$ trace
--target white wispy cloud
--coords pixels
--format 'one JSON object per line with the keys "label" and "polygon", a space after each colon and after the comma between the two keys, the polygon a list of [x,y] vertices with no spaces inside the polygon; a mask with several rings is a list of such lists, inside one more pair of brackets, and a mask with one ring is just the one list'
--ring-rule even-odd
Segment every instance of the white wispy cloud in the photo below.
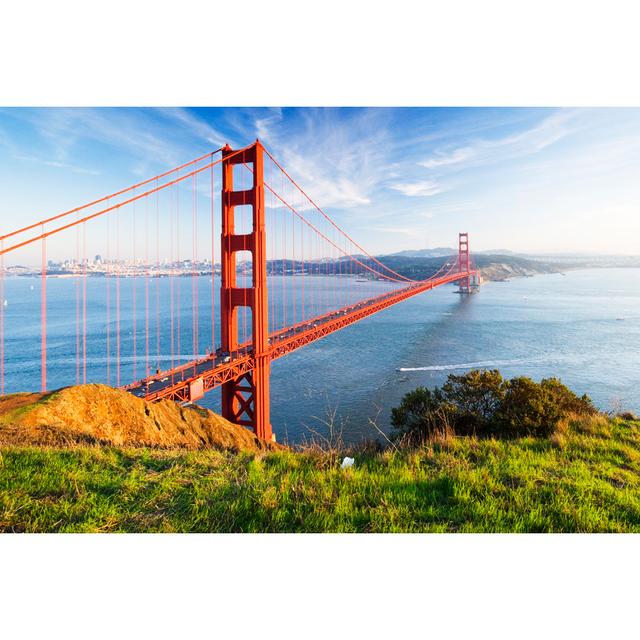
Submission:
{"label": "white wispy cloud", "polygon": [[426,160],[419,162],[420,165],[430,169],[445,166],[461,163],[471,158],[476,154],[476,150],[471,147],[462,147],[449,152],[437,151],[434,156]]}
{"label": "white wispy cloud", "polygon": [[574,122],[579,112],[575,110],[561,110],[553,113],[534,126],[523,131],[496,139],[478,139],[469,144],[462,146],[447,146],[435,150],[432,156],[417,163],[423,167],[433,170],[440,170],[450,168],[457,170],[468,167],[502,162],[534,154],[552,145],[580,129]]}
{"label": "white wispy cloud", "polygon": [[187,110],[183,108],[167,108],[162,110],[163,114],[189,130],[191,134],[202,139],[211,144],[220,147],[227,143],[235,147],[235,141],[225,134],[213,127],[208,123]]}
{"label": "white wispy cloud", "polygon": [[425,180],[419,182],[397,183],[392,183],[388,187],[409,197],[422,197],[433,196],[442,192],[443,188],[437,183],[431,180]]}
{"label": "white wispy cloud", "polygon": [[30,125],[43,143],[44,148],[29,154],[32,160],[44,163],[58,162],[78,169],[79,163],[73,160],[77,150],[85,142],[90,141],[116,148],[118,152],[132,156],[132,173],[142,173],[161,166],[170,167],[190,159],[203,148],[222,145],[225,137],[217,130],[184,109],[165,109],[157,110],[89,108],[54,108],[50,109],[28,109],[10,110],[5,113]]}
{"label": "white wispy cloud", "polygon": [[255,118],[254,123],[256,133],[256,137],[260,139],[263,143],[268,145],[273,142],[272,135],[276,125],[282,122],[282,111],[279,107],[278,108],[270,109],[267,115]]}
{"label": "white wispy cloud", "polygon": [[176,165],[192,155],[189,145],[175,139],[175,133],[161,124],[142,116],[137,111],[121,110],[92,110],[73,110],[59,118],[63,132],[75,131],[80,135],[98,140],[118,147],[121,151],[125,150],[136,156],[154,160],[167,166]]}
{"label": "white wispy cloud", "polygon": [[17,154],[12,156],[14,158],[18,160],[40,164],[51,167],[65,169],[77,174],[94,175],[101,175],[100,171],[63,162],[45,159],[34,156],[22,155]]}
{"label": "white wispy cloud", "polygon": [[[388,141],[388,134],[379,114],[373,111],[353,111],[342,117],[336,117],[330,109],[303,110],[286,120],[280,110],[271,110],[254,118],[254,129],[257,135],[287,171],[309,194],[322,207],[351,209],[371,204],[374,192],[381,188],[387,176],[389,161],[385,153],[385,146]],[[308,203],[301,202],[301,206],[308,207]]]}
{"label": "white wispy cloud", "polygon": [[625,132],[624,135],[615,136],[611,135],[605,141],[592,142],[587,153],[582,150],[560,159],[538,159],[529,163],[522,169],[527,172],[528,177],[538,188],[548,183],[560,180],[593,180],[607,175],[620,176],[626,171],[637,168],[640,157],[640,133],[634,132]]}

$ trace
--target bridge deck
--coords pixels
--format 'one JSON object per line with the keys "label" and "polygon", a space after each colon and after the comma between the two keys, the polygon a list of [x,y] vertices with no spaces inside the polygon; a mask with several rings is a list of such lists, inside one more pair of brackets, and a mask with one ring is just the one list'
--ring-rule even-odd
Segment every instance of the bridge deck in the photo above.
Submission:
{"label": "bridge deck", "polygon": [[[442,285],[450,283],[474,275],[475,271],[466,271],[453,273],[364,300],[355,304],[311,319],[271,333],[269,338],[271,359],[276,359],[319,339],[409,298]],[[189,402],[192,398],[191,388],[193,383],[202,380],[202,392],[206,392],[252,370],[255,367],[251,344],[244,344],[226,357],[211,354],[206,357],[154,375],[131,384],[123,388],[135,395],[150,401],[169,399],[179,402]]]}

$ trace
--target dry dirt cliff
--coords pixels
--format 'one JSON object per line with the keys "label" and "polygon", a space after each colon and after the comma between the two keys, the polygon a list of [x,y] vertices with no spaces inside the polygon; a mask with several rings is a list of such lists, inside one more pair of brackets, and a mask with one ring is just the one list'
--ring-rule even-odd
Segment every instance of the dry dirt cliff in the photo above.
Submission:
{"label": "dry dirt cliff", "polygon": [[182,407],[170,401],[162,401],[152,404],[123,391],[103,385],[91,384],[66,388],[46,394],[32,393],[18,393],[0,398],[0,445],[27,444],[58,446],[78,444],[92,444],[196,449],[205,448],[238,451],[254,451],[280,449],[281,445],[256,438],[249,430],[233,424],[209,410],[194,406]]}

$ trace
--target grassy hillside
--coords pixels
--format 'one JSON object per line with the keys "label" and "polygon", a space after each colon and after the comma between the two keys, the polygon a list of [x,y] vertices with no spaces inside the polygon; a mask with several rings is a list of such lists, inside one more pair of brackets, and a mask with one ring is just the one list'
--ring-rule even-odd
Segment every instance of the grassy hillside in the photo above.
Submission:
{"label": "grassy hillside", "polygon": [[466,532],[583,531],[640,531],[640,422],[589,416],[565,423],[549,439],[482,440],[457,436],[413,451],[357,452],[355,468],[340,470],[338,454],[281,452],[236,454],[218,451],[176,451],[106,447],[47,448],[10,446],[0,449],[0,531],[156,531],[279,532],[460,531]]}

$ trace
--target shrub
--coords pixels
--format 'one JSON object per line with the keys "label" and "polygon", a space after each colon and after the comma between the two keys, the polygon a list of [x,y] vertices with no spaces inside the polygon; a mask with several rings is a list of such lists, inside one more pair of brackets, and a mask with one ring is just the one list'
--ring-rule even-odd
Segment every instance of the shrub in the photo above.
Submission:
{"label": "shrub", "polygon": [[506,435],[524,435],[547,436],[551,434],[560,420],[565,414],[556,400],[552,392],[527,377],[518,377],[510,380],[503,400],[495,415],[495,421]]}
{"label": "shrub", "polygon": [[433,391],[423,387],[419,387],[404,396],[399,407],[391,409],[391,423],[394,428],[393,438],[414,445],[421,444],[435,436],[446,436],[450,433],[449,418],[451,407],[447,404],[443,391],[436,387]]}
{"label": "shrub", "polygon": [[494,418],[496,412],[504,401],[506,383],[498,370],[473,370],[461,375],[450,374],[442,389],[445,398],[455,409],[454,423],[456,432],[462,434],[473,434],[487,430]]}
{"label": "shrub", "polygon": [[540,385],[543,388],[552,396],[553,400],[564,414],[574,413],[578,414],[595,415],[597,411],[589,397],[585,394],[579,397],[557,378],[549,378],[541,380]]}
{"label": "shrub", "polygon": [[405,395],[399,407],[392,409],[391,422],[394,429],[394,437],[413,444],[420,443],[437,435],[447,435],[452,431],[460,435],[492,435],[512,437],[526,435],[545,437],[554,433],[561,421],[568,416],[594,416],[598,413],[587,395],[578,396],[556,378],[543,379],[539,384],[527,377],[517,377],[506,381],[498,370],[473,370],[461,375],[449,375],[446,383],[440,388],[428,389],[422,386]]}

